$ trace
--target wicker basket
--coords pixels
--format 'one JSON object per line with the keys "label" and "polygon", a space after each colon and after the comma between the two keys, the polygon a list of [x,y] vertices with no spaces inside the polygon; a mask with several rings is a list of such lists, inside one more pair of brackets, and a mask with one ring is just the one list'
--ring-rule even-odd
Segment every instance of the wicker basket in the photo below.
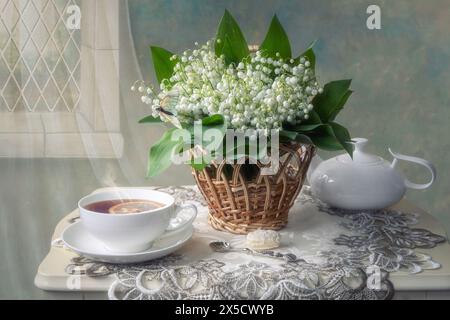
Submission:
{"label": "wicker basket", "polygon": [[280,164],[278,172],[274,175],[268,176],[261,175],[261,170],[264,166],[258,163],[256,175],[249,178],[244,173],[246,164],[227,164],[224,160],[221,164],[216,163],[201,171],[193,171],[197,184],[209,206],[209,222],[213,228],[237,234],[245,234],[258,229],[280,230],[288,223],[288,213],[302,188],[308,169],[315,151],[314,147],[296,144],[280,145]]}

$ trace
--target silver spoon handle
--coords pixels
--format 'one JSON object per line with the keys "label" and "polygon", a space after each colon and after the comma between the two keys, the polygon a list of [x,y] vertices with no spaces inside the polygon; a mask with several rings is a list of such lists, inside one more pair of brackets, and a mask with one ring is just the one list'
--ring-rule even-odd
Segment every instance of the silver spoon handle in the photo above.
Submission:
{"label": "silver spoon handle", "polygon": [[298,260],[296,255],[290,253],[286,254],[284,254],[270,250],[266,250],[258,251],[247,248],[243,249],[240,250],[242,251],[255,256],[259,256],[273,258],[283,260],[289,262],[294,262]]}

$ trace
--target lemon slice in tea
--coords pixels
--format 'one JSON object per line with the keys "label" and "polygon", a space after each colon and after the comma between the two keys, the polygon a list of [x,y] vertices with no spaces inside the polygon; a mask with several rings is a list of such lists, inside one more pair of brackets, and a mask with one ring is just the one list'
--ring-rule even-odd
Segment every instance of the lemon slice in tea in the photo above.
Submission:
{"label": "lemon slice in tea", "polygon": [[127,201],[129,202],[124,202],[113,206],[109,209],[109,213],[112,214],[120,214],[139,213],[154,210],[160,207],[162,207],[156,203],[149,201]]}

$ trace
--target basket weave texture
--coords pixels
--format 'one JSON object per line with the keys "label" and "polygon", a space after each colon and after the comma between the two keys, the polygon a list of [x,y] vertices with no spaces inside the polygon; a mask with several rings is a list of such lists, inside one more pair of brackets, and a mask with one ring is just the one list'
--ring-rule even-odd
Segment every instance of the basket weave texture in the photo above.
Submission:
{"label": "basket weave texture", "polygon": [[261,175],[261,169],[267,167],[258,162],[257,168],[259,172],[250,179],[244,174],[246,164],[227,164],[225,160],[220,163],[215,163],[201,171],[192,170],[199,188],[208,204],[209,210],[209,223],[215,229],[236,234],[245,234],[259,229],[272,230],[280,230],[287,224],[289,211],[293,205],[302,187],[310,164],[315,152],[314,147],[296,144],[281,144],[280,149],[280,160],[278,170],[274,175]]}

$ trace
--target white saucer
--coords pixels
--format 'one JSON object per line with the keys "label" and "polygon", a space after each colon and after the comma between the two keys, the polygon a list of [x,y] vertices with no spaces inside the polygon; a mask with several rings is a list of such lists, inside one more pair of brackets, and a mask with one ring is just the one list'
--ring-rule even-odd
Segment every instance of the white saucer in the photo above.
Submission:
{"label": "white saucer", "polygon": [[157,259],[167,255],[181,248],[193,235],[193,226],[190,225],[174,233],[170,232],[162,236],[159,240],[155,241],[153,247],[145,251],[134,253],[115,253],[108,250],[104,247],[102,243],[95,238],[83,228],[81,221],[79,221],[66,228],[62,234],[62,239],[65,245],[76,253],[93,260],[101,262],[123,264],[138,263]]}

